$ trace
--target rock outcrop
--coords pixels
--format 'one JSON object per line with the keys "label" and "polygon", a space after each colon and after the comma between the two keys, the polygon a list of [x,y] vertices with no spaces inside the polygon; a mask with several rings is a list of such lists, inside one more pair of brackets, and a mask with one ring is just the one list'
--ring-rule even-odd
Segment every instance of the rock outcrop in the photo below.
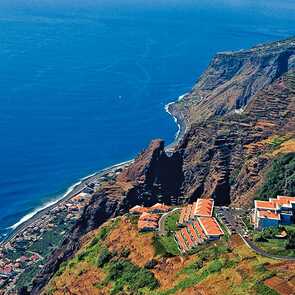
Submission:
{"label": "rock outcrop", "polygon": [[122,171],[117,177],[116,182],[109,184],[104,184],[98,192],[94,194],[90,203],[86,208],[82,216],[68,235],[59,249],[55,251],[45,266],[35,279],[33,288],[30,294],[39,294],[40,291],[58,269],[60,264],[65,261],[75,253],[80,246],[80,238],[88,232],[99,227],[103,223],[110,218],[126,213],[128,209],[137,204],[141,204],[150,206],[159,201],[169,204],[177,202],[183,180],[182,163],[182,158],[178,152],[170,156],[166,154],[163,140],[154,140],[145,151],[141,153],[127,169]]}
{"label": "rock outcrop", "polygon": [[213,59],[204,73],[197,82],[191,92],[180,101],[170,105],[168,110],[181,121],[185,120],[185,125],[189,126],[195,122],[201,122],[213,116],[222,116],[227,113],[237,110],[243,110],[251,100],[260,90],[269,85],[288,71],[295,68],[295,38],[284,40],[264,45],[260,45],[248,50],[243,50],[236,52],[230,52],[218,53]]}
{"label": "rock outcrop", "polygon": [[222,117],[213,117],[202,123],[194,123],[178,147],[183,159],[184,180],[182,190],[185,202],[192,201],[198,198],[210,196],[215,198],[217,205],[227,205],[233,202],[242,205],[250,205],[258,185],[263,179],[263,172],[273,158],[266,153],[272,148],[267,141],[274,137],[295,137],[295,74],[291,71],[257,93],[242,113],[238,114],[229,114]]}
{"label": "rock outcrop", "polygon": [[31,294],[38,294],[54,273],[62,262],[72,256],[79,247],[81,236],[98,227],[108,219],[124,213],[131,207],[137,204],[150,205],[160,201],[169,204],[181,204],[190,202],[202,197],[213,197],[218,205],[226,205],[231,204],[249,206],[256,190],[263,180],[265,171],[272,159],[268,152],[271,150],[269,143],[275,136],[291,138],[295,136],[295,39],[290,39],[235,53],[222,53],[217,55],[191,92],[182,100],[170,106],[170,111],[187,125],[187,131],[176,147],[166,155],[163,140],[154,140],[146,150],[142,152],[128,168],[121,173],[113,183],[105,184],[94,196],[82,216],[61,246],[52,256],[35,280]]}

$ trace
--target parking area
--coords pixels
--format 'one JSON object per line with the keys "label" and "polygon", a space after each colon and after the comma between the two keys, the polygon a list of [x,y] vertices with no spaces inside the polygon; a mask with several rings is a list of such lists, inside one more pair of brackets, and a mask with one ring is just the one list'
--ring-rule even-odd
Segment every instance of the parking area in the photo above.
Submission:
{"label": "parking area", "polygon": [[243,219],[247,214],[251,214],[247,210],[239,208],[234,208],[222,206],[223,207],[216,207],[215,210],[215,214],[219,221],[225,226],[229,233],[230,234],[239,234],[243,236],[244,237],[248,237],[249,232],[248,231],[247,227],[243,220]]}

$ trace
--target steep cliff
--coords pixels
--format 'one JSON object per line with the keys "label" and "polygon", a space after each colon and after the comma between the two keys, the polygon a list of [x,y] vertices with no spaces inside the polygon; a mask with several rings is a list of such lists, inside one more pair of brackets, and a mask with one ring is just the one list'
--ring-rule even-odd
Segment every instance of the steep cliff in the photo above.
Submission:
{"label": "steep cliff", "polygon": [[40,291],[58,269],[61,263],[72,257],[80,246],[80,238],[87,233],[97,228],[108,219],[121,215],[127,212],[129,208],[137,204],[151,205],[159,201],[169,204],[177,202],[183,180],[182,163],[182,159],[179,153],[177,152],[170,156],[166,154],[163,140],[153,140],[147,149],[142,152],[126,170],[119,174],[115,182],[111,183],[105,183],[94,195],[90,203],[85,210],[82,216],[68,235],[59,249],[55,251],[45,266],[35,279],[33,288],[30,294],[39,294]]}
{"label": "steep cliff", "polygon": [[192,201],[200,197],[213,196],[219,205],[229,204],[250,205],[257,189],[264,177],[264,171],[275,156],[270,153],[274,148],[272,141],[276,138],[281,138],[282,142],[286,140],[292,140],[295,136],[295,75],[291,71],[281,77],[255,95],[242,113],[238,114],[229,114],[222,117],[213,117],[201,123],[194,123],[178,147],[179,151],[183,157],[184,169],[183,195],[186,201]]}
{"label": "steep cliff", "polygon": [[242,110],[260,90],[269,85],[289,70],[295,69],[295,38],[285,40],[263,45],[260,45],[248,50],[243,50],[236,52],[230,52],[218,53],[213,59],[204,73],[199,79],[191,92],[180,101],[169,106],[169,111],[181,121],[185,121],[185,124],[189,126],[196,122],[200,122],[213,116],[220,116],[235,110]]}
{"label": "steep cliff", "polygon": [[[202,197],[213,197],[218,205],[232,204],[242,206],[250,206],[257,190],[263,183],[268,168],[280,149],[285,153],[294,150],[295,130],[295,39],[290,39],[256,47],[249,50],[217,54],[190,94],[180,101],[170,106],[170,111],[187,126],[187,131],[177,146],[167,156],[162,139],[153,141],[147,149],[141,153],[129,167],[120,174],[114,182],[103,185],[93,197],[82,217],[68,235],[61,248],[56,251],[35,280],[31,294],[37,294],[57,270],[60,264],[74,254],[80,246],[80,238],[88,232],[97,228],[108,219],[124,213],[132,206],[136,204],[150,205],[159,201],[169,204],[179,204],[191,202]],[[281,145],[289,142],[288,148],[283,151]]]}

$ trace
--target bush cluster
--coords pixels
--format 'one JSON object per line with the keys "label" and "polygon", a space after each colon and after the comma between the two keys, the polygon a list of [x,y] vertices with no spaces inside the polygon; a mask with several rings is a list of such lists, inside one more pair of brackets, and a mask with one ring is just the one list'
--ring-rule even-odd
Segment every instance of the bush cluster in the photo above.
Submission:
{"label": "bush cluster", "polygon": [[291,153],[281,156],[274,160],[270,169],[267,175],[266,180],[262,187],[257,193],[261,199],[267,199],[271,197],[274,198],[278,195],[291,195],[289,196],[295,195],[295,153]]}
{"label": "bush cluster", "polygon": [[152,273],[146,269],[136,266],[129,261],[121,259],[111,263],[110,266],[108,275],[106,279],[106,283],[110,282],[114,283],[111,292],[112,294],[116,294],[122,292],[126,287],[130,291],[135,291],[144,288],[151,290],[158,287],[158,282]]}
{"label": "bush cluster", "polygon": [[101,251],[99,257],[98,255],[97,264],[98,267],[102,267],[107,263],[109,262],[113,255],[112,254],[107,248],[103,248]]}

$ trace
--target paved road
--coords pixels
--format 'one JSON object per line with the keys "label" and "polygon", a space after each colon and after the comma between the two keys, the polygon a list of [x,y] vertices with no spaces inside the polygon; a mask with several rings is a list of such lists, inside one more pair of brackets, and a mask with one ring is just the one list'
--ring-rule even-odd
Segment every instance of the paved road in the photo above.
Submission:
{"label": "paved road", "polygon": [[174,213],[176,211],[181,209],[179,208],[174,208],[173,210],[169,211],[169,212],[162,215],[159,221],[159,234],[162,235],[166,235],[165,224],[165,222],[167,218],[168,217]]}
{"label": "paved road", "polygon": [[242,239],[246,245],[256,253],[265,257],[271,258],[273,259],[291,261],[295,261],[295,257],[282,256],[270,254],[259,247],[251,240],[244,236],[248,233],[247,232],[246,226],[240,217],[240,210],[237,210],[233,208],[228,208],[227,210],[223,210],[222,214],[224,217],[226,223],[224,223],[219,217],[219,221],[222,222],[225,227],[231,232],[234,230]]}
{"label": "paved road", "polygon": [[266,257],[274,259],[281,260],[295,261],[295,257],[282,256],[276,255],[271,254],[265,251],[260,248],[252,241],[240,235],[241,237],[248,247],[249,247],[256,253]]}

